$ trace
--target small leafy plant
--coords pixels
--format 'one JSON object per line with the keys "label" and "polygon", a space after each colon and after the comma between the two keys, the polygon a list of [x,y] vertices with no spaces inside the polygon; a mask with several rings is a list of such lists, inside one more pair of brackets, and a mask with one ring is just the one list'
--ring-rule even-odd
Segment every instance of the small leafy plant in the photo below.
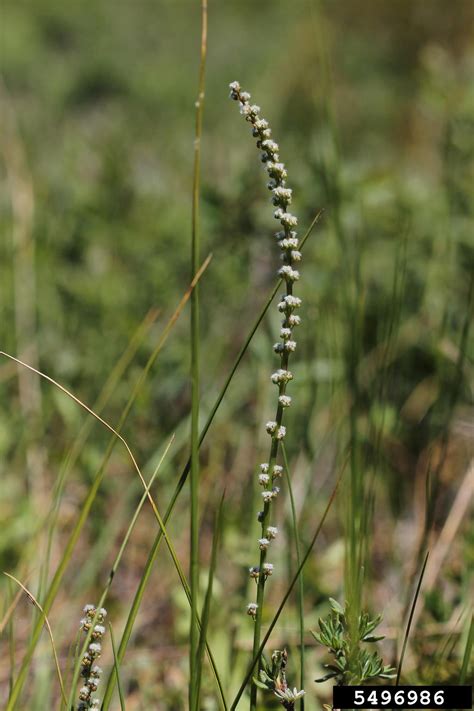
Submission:
{"label": "small leafy plant", "polygon": [[371,653],[361,645],[367,643],[375,643],[383,639],[383,636],[373,634],[382,619],[381,615],[371,618],[369,614],[363,611],[359,616],[353,633],[350,621],[350,611],[347,602],[344,608],[336,601],[330,597],[331,613],[325,618],[320,618],[318,624],[321,631],[312,633],[317,642],[326,647],[334,657],[334,662],[323,666],[329,671],[325,676],[316,680],[316,682],[323,682],[333,678],[340,685],[360,685],[367,681],[375,679],[389,679],[394,677],[395,668],[385,665],[377,650]]}
{"label": "small leafy plant", "polygon": [[286,678],[286,668],[288,656],[286,650],[275,650],[272,655],[271,665],[262,654],[261,663],[261,668],[259,672],[259,678],[253,678],[254,684],[258,687],[265,690],[273,692],[284,708],[288,711],[293,711],[295,707],[295,702],[305,694],[304,690],[299,691],[295,688],[291,689],[288,685]]}

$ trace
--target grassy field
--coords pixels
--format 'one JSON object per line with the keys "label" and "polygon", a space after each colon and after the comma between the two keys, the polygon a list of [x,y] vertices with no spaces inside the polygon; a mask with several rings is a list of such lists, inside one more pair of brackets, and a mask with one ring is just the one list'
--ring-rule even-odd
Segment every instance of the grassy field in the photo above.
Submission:
{"label": "grassy field", "polygon": [[[79,679],[85,636],[78,633],[86,603],[106,607],[97,707],[133,711],[231,708],[241,688],[237,709],[280,708],[275,693],[242,688],[255,647],[254,629],[271,634],[264,653],[287,649],[289,686],[306,692],[296,707],[314,711],[331,702],[332,679],[319,684],[331,656],[312,634],[330,610],[329,598],[349,605],[347,626],[352,657],[358,656],[353,634],[360,614],[383,615],[377,651],[406,684],[455,684],[472,680],[472,599],[474,560],[473,334],[474,272],[474,4],[469,0],[279,0],[210,0],[201,142],[195,140],[201,34],[200,0],[95,0],[2,0],[0,40],[0,352],[0,571],[0,605],[0,704],[10,711],[79,710]],[[255,623],[245,612],[257,593],[247,569],[259,563],[260,462],[269,461],[265,423],[274,417],[277,399],[270,375],[281,366],[272,348],[281,327],[277,270],[281,267],[266,176],[248,126],[228,94],[233,80],[239,80],[269,122],[287,170],[303,258],[294,292],[302,300],[296,352],[291,354],[291,408],[285,412],[286,437],[277,459],[284,470],[270,515],[279,535],[268,550],[275,570],[267,583]],[[192,208],[197,144],[200,152],[199,215]],[[201,617],[205,634],[190,622],[190,599]],[[190,454],[206,431],[189,478]],[[192,262],[193,223],[201,242]],[[274,618],[291,582],[295,582],[279,617]]]}

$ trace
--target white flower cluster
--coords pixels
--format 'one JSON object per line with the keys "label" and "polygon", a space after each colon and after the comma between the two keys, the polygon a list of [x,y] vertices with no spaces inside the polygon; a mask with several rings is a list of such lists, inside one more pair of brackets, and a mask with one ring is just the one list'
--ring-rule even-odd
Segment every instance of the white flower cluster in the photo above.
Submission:
{"label": "white flower cluster", "polygon": [[280,368],[276,372],[272,374],[271,379],[274,384],[285,384],[293,379],[293,375],[290,371]]}
{"label": "white flower cluster", "polygon": [[[277,457],[279,445],[286,435],[286,428],[282,425],[283,411],[291,405],[291,397],[286,394],[287,385],[293,378],[293,374],[288,369],[289,355],[296,350],[296,342],[293,338],[293,329],[300,324],[300,317],[294,314],[294,310],[301,306],[301,300],[292,294],[294,283],[300,279],[300,273],[292,266],[301,260],[301,253],[298,249],[299,241],[294,230],[298,222],[297,217],[287,210],[292,201],[292,190],[286,186],[287,172],[284,164],[280,160],[280,147],[272,138],[272,133],[267,121],[260,116],[260,106],[250,104],[250,94],[241,90],[240,84],[236,81],[230,84],[230,98],[240,103],[240,112],[250,124],[253,136],[257,142],[257,147],[261,152],[261,159],[269,178],[267,185],[272,194],[271,200],[274,207],[274,218],[280,222],[282,228],[275,235],[280,249],[283,266],[279,269],[278,274],[286,285],[286,292],[281,298],[277,307],[283,317],[280,333],[281,342],[275,343],[273,349],[280,357],[280,367],[271,376],[272,382],[278,386],[278,405],[275,419],[266,422],[266,431],[271,437],[270,463],[261,464],[257,482],[263,487],[262,495],[264,510],[259,512],[258,520],[262,525],[262,534],[258,541],[260,552],[260,565],[250,568],[250,574],[259,585],[263,585],[266,578],[273,573],[273,565],[266,562],[267,551],[277,533],[277,527],[267,525],[271,504],[279,492],[279,488],[273,485],[274,479],[282,475],[284,468],[274,463]],[[254,619],[261,614],[257,603],[250,603],[247,608],[247,613]]]}
{"label": "white flower cluster", "polygon": [[103,624],[107,615],[107,611],[103,608],[98,609],[93,605],[89,604],[84,607],[85,616],[81,621],[81,629],[87,634],[92,627],[91,641],[81,661],[81,676],[83,679],[83,685],[79,691],[79,702],[77,707],[77,711],[85,711],[88,709],[100,709],[100,702],[98,698],[92,698],[92,694],[96,692],[100,681],[102,670],[95,662],[101,655],[101,645],[100,641],[105,633],[105,627]]}

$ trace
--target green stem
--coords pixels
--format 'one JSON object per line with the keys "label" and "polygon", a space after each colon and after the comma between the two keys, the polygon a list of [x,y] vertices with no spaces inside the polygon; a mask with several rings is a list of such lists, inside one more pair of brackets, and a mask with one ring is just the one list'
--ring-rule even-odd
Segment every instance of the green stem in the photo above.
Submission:
{"label": "green stem", "polygon": [[[267,554],[267,550],[263,549],[260,554],[259,569],[259,575],[257,583],[257,606],[254,629],[253,650],[253,656],[256,656],[260,647],[261,633],[261,626],[263,609],[266,577],[264,569]],[[270,476],[277,459],[279,445],[279,441],[276,437],[272,437],[269,460],[268,465]],[[265,503],[261,519],[261,534],[262,538],[266,537],[266,530],[269,523],[270,503]],[[257,686],[252,682],[250,698],[250,711],[256,711],[257,705]],[[276,413],[275,419],[277,432],[282,424],[284,408],[279,402]],[[289,357],[289,353],[285,350],[281,356],[280,368],[284,370],[288,370]],[[279,396],[285,394],[286,390],[286,381],[279,384]],[[286,287],[286,295],[292,295],[292,284],[287,282]],[[289,327],[288,314],[287,312],[284,322],[284,327]],[[261,660],[259,657],[258,668],[258,672],[261,667]],[[289,229],[285,229],[285,233],[289,234]],[[272,485],[272,479],[270,479],[270,489]]]}
{"label": "green stem", "polygon": [[230,707],[230,711],[236,711],[237,706],[248,684],[254,669],[272,632],[301,573],[313,549],[337,493],[339,485],[347,463],[347,458],[343,464],[335,485],[325,509],[319,524],[295,574],[292,579],[288,588],[279,606],[277,611],[264,636],[260,646],[253,658],[235,698]]}
{"label": "green stem", "polygon": [[[300,688],[304,690],[304,670],[305,662],[304,633],[304,587],[303,572],[301,572],[298,581],[298,601],[299,623],[300,649]],[[292,515],[292,525],[295,544],[297,565],[300,569],[301,561],[301,549],[297,522],[296,509],[286,451],[284,444],[282,444],[282,451],[287,479]],[[302,697],[300,703],[301,710],[304,711],[305,706],[304,697]]]}
{"label": "green stem", "polygon": [[[190,711],[198,711],[199,701],[199,686],[196,673],[199,641],[199,629],[197,624],[198,608],[199,562],[199,508],[198,504],[199,486],[199,323],[199,297],[198,288],[195,288],[191,296],[191,370],[192,392],[191,423],[191,465],[190,488],[191,495],[190,528],[191,533],[190,554],[191,619],[190,624],[190,670],[189,703]],[[205,79],[205,69],[207,46],[207,0],[201,0],[201,48],[198,91],[198,97],[196,103],[196,121],[195,126],[192,219],[191,270],[195,274],[199,263],[199,206],[201,142]]]}

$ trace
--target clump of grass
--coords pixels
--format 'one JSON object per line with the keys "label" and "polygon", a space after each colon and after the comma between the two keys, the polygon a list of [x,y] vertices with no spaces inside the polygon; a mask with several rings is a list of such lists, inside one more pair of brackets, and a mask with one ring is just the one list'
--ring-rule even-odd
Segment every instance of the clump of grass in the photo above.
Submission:
{"label": "clump of grass", "polygon": [[[301,299],[293,294],[294,283],[301,277],[294,265],[302,260],[295,228],[298,223],[297,217],[287,210],[292,201],[292,190],[286,185],[287,173],[284,163],[280,162],[279,146],[272,138],[272,132],[267,121],[260,116],[260,107],[250,103],[251,94],[242,90],[238,81],[230,83],[230,98],[240,103],[240,112],[250,124],[258,148],[261,152],[261,158],[269,177],[267,185],[272,194],[272,203],[275,207],[274,216],[280,223],[282,228],[275,235],[281,254],[283,265],[277,273],[286,283],[286,290],[278,304],[278,310],[283,316],[279,342],[275,343],[274,350],[280,359],[279,367],[271,376],[272,383],[278,387],[277,409],[274,419],[267,422],[265,428],[271,439],[268,461],[260,465],[258,480],[262,488],[263,509],[257,514],[261,527],[261,536],[258,540],[260,555],[259,564],[249,568],[251,578],[255,579],[257,586],[257,600],[248,604],[247,612],[254,620],[253,656],[257,654],[260,646],[262,618],[266,581],[275,571],[273,564],[267,560],[267,555],[279,531],[272,521],[272,505],[281,490],[276,483],[283,474],[283,466],[277,463],[280,447],[286,435],[286,428],[283,424],[284,412],[291,404],[291,398],[287,393],[287,385],[294,378],[289,368],[290,355],[297,349],[293,333],[302,320],[293,312],[301,306]],[[257,698],[257,685],[252,683],[250,709],[255,711]],[[264,671],[262,657],[259,661],[259,674]]]}

